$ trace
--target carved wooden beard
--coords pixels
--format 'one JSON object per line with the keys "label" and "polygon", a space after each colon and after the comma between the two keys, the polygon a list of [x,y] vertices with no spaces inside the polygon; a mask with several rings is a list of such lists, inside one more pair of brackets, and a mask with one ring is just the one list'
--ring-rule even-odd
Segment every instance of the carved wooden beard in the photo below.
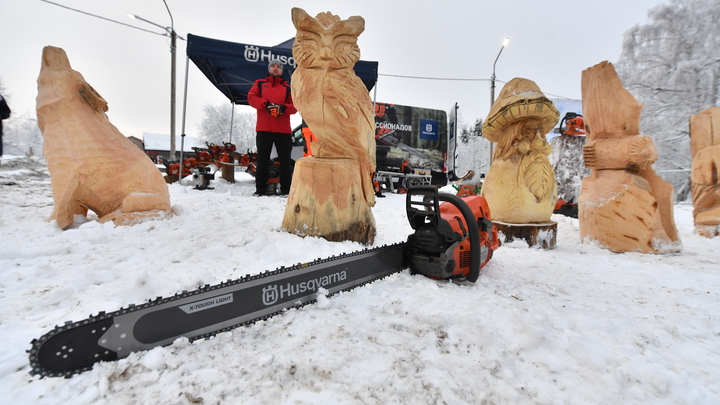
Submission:
{"label": "carved wooden beard", "polygon": [[511,124],[505,131],[505,135],[498,143],[498,149],[494,159],[506,159],[517,162],[517,185],[523,184],[533,195],[538,203],[553,192],[553,185],[555,181],[553,169],[548,158],[553,148],[544,140],[544,129],[541,121],[536,119],[527,119]]}

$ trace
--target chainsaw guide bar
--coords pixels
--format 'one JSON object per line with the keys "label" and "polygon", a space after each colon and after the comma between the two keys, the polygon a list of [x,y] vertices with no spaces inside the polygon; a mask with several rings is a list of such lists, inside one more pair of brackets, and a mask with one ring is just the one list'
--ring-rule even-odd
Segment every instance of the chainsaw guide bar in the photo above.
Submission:
{"label": "chainsaw guide bar", "polygon": [[134,352],[172,344],[177,338],[186,337],[192,341],[207,338],[235,328],[269,318],[287,309],[305,305],[316,301],[318,290],[322,288],[330,295],[355,288],[408,268],[405,243],[398,243],[317,260],[313,262],[261,273],[202,287],[193,291],[185,291],[166,298],[160,297],[140,305],[131,305],[111,313],[102,312],[79,322],[69,321],[32,341],[29,355],[31,374],[43,377],[69,377],[91,369],[96,362],[119,360]]}

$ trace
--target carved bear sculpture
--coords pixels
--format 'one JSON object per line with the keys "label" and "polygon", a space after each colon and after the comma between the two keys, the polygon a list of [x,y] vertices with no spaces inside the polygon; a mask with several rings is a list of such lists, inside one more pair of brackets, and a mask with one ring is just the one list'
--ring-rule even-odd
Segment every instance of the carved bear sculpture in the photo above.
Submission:
{"label": "carved bear sculpture", "polygon": [[653,171],[652,165],[658,158],[657,151],[650,137],[639,134],[642,105],[624,88],[612,64],[605,61],[583,71],[581,84],[587,141],[583,149],[585,167],[592,170],[592,174],[582,180],[582,187],[578,202],[580,234],[583,239],[596,240],[605,248],[617,252],[664,253],[680,251],[681,246],[673,216],[673,187]]}
{"label": "carved bear sculpture", "polygon": [[108,109],[107,102],[88,84],[80,73],[72,69],[64,49],[48,46],[43,49],[41,69],[38,81],[37,111],[38,125],[43,135],[43,153],[46,159],[51,178],[54,209],[49,220],[56,220],[58,227],[65,229],[74,223],[74,215],[87,215],[88,208],[97,214],[100,222],[112,221],[117,225],[130,225],[150,219],[163,219],[171,217],[171,210],[169,192],[162,175],[149,158],[111,124],[105,113]]}

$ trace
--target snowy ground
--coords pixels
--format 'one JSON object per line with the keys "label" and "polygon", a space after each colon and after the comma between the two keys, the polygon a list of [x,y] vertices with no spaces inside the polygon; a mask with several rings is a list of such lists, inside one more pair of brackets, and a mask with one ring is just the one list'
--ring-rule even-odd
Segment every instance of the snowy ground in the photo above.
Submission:
{"label": "snowy ground", "polygon": [[[559,226],[558,247],[549,251],[530,249],[518,242],[500,248],[475,285],[460,286],[402,273],[329,299],[328,305],[313,305],[200,342],[177,341],[171,346],[134,354],[117,362],[98,364],[93,370],[69,379],[30,377],[27,353],[31,341],[67,320],[81,320],[93,314],[231,278],[363,248],[359,244],[293,236],[279,230],[286,199],[279,197],[252,197],[253,179],[239,172],[236,184],[214,181],[215,190],[198,191],[187,185],[170,185],[174,218],[123,228],[90,220],[64,232],[45,220],[53,210],[49,178],[43,159],[4,157],[0,165],[0,349],[0,392],[6,404],[309,404],[324,403],[375,404],[496,404],[519,403],[568,404],[653,403],[720,404],[720,238],[706,239],[692,234],[692,205],[676,204],[675,218],[683,243],[682,253],[669,255],[615,254],[579,240],[578,220],[553,215]],[[403,196],[391,195],[379,200],[374,210],[378,226],[377,245],[403,241],[411,231],[405,217]]]}

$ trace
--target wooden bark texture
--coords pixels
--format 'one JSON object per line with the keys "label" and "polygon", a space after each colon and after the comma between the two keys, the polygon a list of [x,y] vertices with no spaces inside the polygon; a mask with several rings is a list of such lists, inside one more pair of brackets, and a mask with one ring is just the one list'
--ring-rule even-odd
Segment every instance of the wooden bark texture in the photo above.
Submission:
{"label": "wooden bark texture", "polygon": [[41,69],[38,81],[37,112],[38,124],[43,136],[43,152],[50,172],[54,207],[50,220],[56,220],[59,227],[64,229],[72,225],[75,215],[87,215],[88,209],[97,214],[100,222],[112,221],[118,225],[130,225],[147,220],[168,218],[172,216],[168,189],[162,175],[149,158],[110,123],[105,113],[108,109],[107,103],[84,79],[80,73],[72,69],[66,54],[63,49],[49,46],[43,49]]}
{"label": "wooden bark texture", "polygon": [[235,183],[235,178],[234,174],[235,168],[235,161],[234,157],[230,156],[228,164],[222,164],[221,169],[221,178],[231,183]]}
{"label": "wooden bark texture", "polygon": [[295,165],[293,183],[284,214],[282,226],[288,232],[303,236],[317,236],[332,241],[341,241],[348,240],[370,245],[374,242],[376,228],[371,209],[362,198],[363,192],[359,176],[358,163],[355,159],[337,159],[306,157],[298,160]]}
{"label": "wooden bark texture", "polygon": [[641,105],[623,88],[612,64],[608,62],[603,62],[582,72],[583,109],[588,143],[583,147],[585,166],[593,170],[591,175],[583,180],[579,203],[579,222],[582,239],[598,240],[602,246],[616,252],[662,253],[679,251],[680,243],[673,217],[673,187],[657,175],[651,166],[657,159],[657,152],[650,137],[639,135]]}
{"label": "wooden bark texture", "polygon": [[720,159],[720,107],[712,107],[690,117],[690,130],[692,159],[691,176],[691,190],[694,207],[693,213],[696,233],[709,238],[716,236],[720,233],[720,183],[719,179]]}
{"label": "wooden bark texture", "polygon": [[552,221],[545,224],[512,224],[496,221],[492,221],[498,231],[498,233],[502,235],[503,243],[510,243],[516,240],[522,240],[526,242],[529,247],[546,249],[547,250],[556,248],[557,232],[557,223]]}
{"label": "wooden bark texture", "polygon": [[483,125],[483,135],[498,145],[481,192],[486,199],[495,220],[508,223],[527,224],[549,223],[558,195],[553,169],[548,158],[553,149],[545,140],[545,134],[551,130],[559,119],[559,113],[552,102],[546,98],[535,83],[527,79],[514,78],[504,86]]}

